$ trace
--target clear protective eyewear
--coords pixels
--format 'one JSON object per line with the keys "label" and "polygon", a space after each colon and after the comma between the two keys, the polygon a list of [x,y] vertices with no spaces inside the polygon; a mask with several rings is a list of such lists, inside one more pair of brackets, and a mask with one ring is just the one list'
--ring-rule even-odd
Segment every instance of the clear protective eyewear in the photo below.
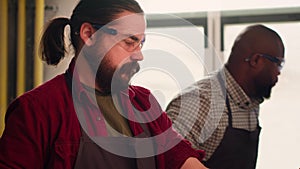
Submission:
{"label": "clear protective eyewear", "polygon": [[[259,53],[258,55],[267,59],[272,62],[277,64],[278,69],[280,72],[283,67],[285,63],[285,62],[284,58],[275,57],[267,54],[263,54]],[[249,61],[250,60],[250,56],[249,58],[245,59],[245,61]]]}
{"label": "clear protective eyewear", "polygon": [[[138,49],[141,50],[145,41],[145,37],[141,40],[137,37],[133,35],[124,35],[127,37],[118,42],[118,43],[123,49],[129,52],[132,52]],[[106,33],[111,35],[115,36],[119,34],[121,34],[115,29],[106,27],[105,25],[101,25],[92,23],[91,24],[96,30],[100,29]]]}

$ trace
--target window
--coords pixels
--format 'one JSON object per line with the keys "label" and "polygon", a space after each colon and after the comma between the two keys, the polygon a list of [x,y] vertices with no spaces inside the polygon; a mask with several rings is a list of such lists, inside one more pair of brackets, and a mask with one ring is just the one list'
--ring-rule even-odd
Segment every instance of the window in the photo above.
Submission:
{"label": "window", "polygon": [[204,73],[203,59],[204,55],[204,27],[180,26],[182,27],[157,27],[146,29],[146,42],[143,50],[144,60],[140,62],[141,64],[141,71],[132,79],[132,83],[145,87],[151,90],[158,100],[163,108],[165,108],[170,100],[183,89],[203,77]]}

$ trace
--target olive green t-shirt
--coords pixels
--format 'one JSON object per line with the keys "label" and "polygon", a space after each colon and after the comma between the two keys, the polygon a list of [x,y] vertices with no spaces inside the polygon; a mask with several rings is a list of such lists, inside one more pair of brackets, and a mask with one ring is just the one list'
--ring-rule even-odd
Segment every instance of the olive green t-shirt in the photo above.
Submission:
{"label": "olive green t-shirt", "polygon": [[128,121],[118,110],[122,110],[121,108],[117,109],[116,106],[120,107],[118,99],[113,99],[111,95],[100,95],[96,94],[96,99],[99,107],[105,119],[107,130],[108,134],[112,136],[116,136],[120,135],[117,133],[120,133],[127,136],[132,136],[132,133],[129,126]]}
{"label": "olive green t-shirt", "polygon": [[106,125],[108,135],[111,136],[120,136],[120,134],[122,134],[128,136],[132,136],[132,134],[128,121],[119,111],[120,109],[120,111],[123,109],[119,108],[122,106],[119,104],[119,98],[118,98],[114,95],[115,100],[111,94],[103,94],[99,91],[92,88],[88,86],[83,84],[83,87],[87,90],[90,95],[96,94],[96,100],[100,110],[104,117]]}

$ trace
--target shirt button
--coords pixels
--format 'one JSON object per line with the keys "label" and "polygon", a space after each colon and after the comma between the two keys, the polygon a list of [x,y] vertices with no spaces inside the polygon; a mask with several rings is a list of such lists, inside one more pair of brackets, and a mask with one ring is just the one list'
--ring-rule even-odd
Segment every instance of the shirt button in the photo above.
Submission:
{"label": "shirt button", "polygon": [[97,116],[96,120],[99,121],[101,120],[101,117],[99,116]]}

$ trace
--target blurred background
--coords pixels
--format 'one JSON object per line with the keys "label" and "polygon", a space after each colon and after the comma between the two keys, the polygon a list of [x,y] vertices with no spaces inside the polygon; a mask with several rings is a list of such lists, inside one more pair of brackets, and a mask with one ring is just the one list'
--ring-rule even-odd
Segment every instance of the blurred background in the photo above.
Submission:
{"label": "blurred background", "polygon": [[[260,122],[263,129],[261,133],[257,169],[265,169],[300,168],[299,156],[300,148],[300,112],[297,105],[300,101],[300,69],[297,65],[300,61],[298,54],[300,53],[299,41],[300,37],[300,0],[246,0],[242,1],[232,0],[187,0],[181,1],[175,0],[137,0],[147,14],[148,28],[149,32],[177,31],[183,34],[193,29],[197,29],[203,36],[192,37],[193,41],[199,41],[199,48],[203,55],[195,65],[194,53],[189,51],[179,43],[169,43],[168,38],[151,36],[147,41],[144,49],[145,55],[145,62],[141,62],[142,68],[153,53],[149,52],[153,45],[162,46],[176,54],[176,59],[184,63],[192,77],[192,81],[182,86],[178,85],[178,79],[170,73],[162,70],[154,72],[144,71],[142,75],[135,77],[132,82],[148,88],[154,93],[163,107],[186,85],[202,78],[208,73],[217,69],[227,60],[233,42],[238,33],[247,26],[256,23],[264,24],[278,32],[284,41],[286,49],[285,55],[286,63],[279,78],[279,83],[273,88],[271,99],[266,101],[261,105]],[[73,55],[72,51],[68,52],[68,56],[58,66],[48,66],[41,62],[36,50],[44,25],[52,18],[61,16],[70,17],[72,10],[79,0],[0,0],[0,132],[0,136],[4,127],[4,117],[8,104],[14,99],[23,93],[65,71],[68,64]],[[174,23],[174,16],[187,20],[189,24],[178,25]],[[151,59],[162,58],[161,63],[166,53],[161,52]],[[168,65],[167,59],[164,64]]]}

